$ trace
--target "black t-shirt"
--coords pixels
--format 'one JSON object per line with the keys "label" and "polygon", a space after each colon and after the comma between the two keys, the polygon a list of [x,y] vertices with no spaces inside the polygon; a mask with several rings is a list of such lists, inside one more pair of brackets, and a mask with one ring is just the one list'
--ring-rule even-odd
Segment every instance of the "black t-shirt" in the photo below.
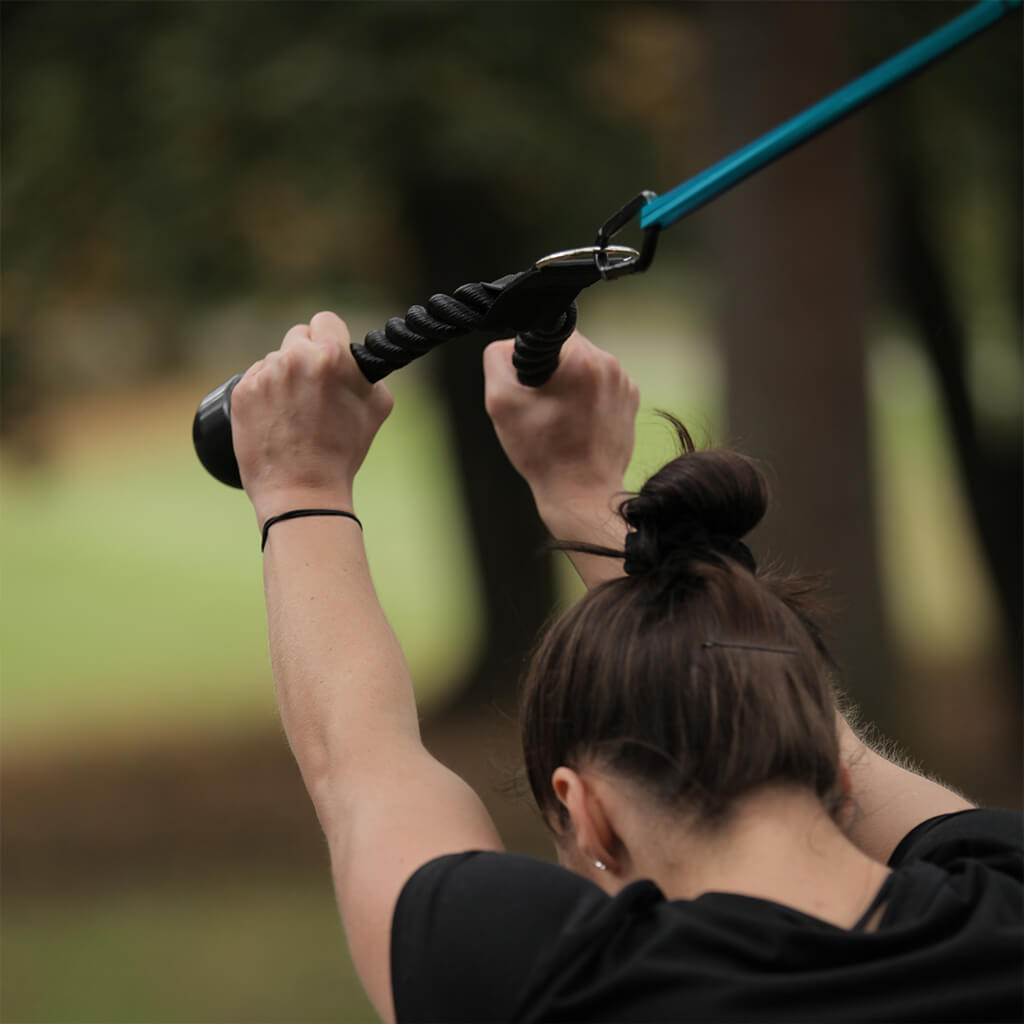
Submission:
{"label": "black t-shirt", "polygon": [[1010,811],[973,810],[931,819],[909,833],[889,860],[893,871],[883,886],[884,912],[874,931],[843,929],[780,904],[735,894],[707,893],[692,901],[668,901],[652,881],[635,881],[613,898],[575,873],[537,859],[505,853],[473,852],[439,858],[421,867],[405,885],[395,910],[392,934],[392,982],[398,1022],[523,1022],[842,1021],[1018,1021],[1024,1014],[1024,889],[1022,885],[1023,818]]}

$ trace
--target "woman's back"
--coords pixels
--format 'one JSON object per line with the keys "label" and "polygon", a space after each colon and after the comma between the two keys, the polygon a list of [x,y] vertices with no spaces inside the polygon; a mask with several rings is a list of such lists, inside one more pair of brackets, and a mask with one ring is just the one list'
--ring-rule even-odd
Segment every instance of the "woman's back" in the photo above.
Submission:
{"label": "woman's back", "polygon": [[459,854],[429,863],[407,884],[396,910],[392,938],[392,968],[398,1021],[725,1021],[864,1020],[993,1021],[1018,1020],[1024,1007],[1022,975],[1022,818],[1013,812],[975,810],[934,819],[917,828],[894,853],[880,897],[852,929],[844,929],[780,904],[733,893],[708,893],[692,901],[668,901],[652,881],[635,881],[613,898],[571,872],[530,858],[494,853]]}

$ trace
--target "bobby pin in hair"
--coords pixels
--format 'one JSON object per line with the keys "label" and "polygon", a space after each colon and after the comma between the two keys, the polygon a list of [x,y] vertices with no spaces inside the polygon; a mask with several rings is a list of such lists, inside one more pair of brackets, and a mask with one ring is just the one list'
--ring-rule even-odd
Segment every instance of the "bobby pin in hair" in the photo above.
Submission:
{"label": "bobby pin in hair", "polygon": [[796,655],[800,653],[798,649],[785,647],[778,647],[740,642],[733,642],[713,640],[707,640],[702,642],[701,646],[705,648],[719,647],[726,648],[735,648],[747,650],[753,650],[779,654]]}

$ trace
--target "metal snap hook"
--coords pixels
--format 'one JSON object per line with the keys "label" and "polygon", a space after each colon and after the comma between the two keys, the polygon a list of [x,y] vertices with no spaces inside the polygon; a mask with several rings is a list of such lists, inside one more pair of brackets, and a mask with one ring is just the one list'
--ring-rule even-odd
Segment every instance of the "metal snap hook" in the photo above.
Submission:
{"label": "metal snap hook", "polygon": [[535,265],[538,269],[563,263],[585,260],[596,260],[600,257],[604,258],[615,271],[624,272],[641,259],[641,253],[632,247],[621,245],[591,245],[552,253],[536,261]]}
{"label": "metal snap hook", "polygon": [[603,279],[613,279],[625,274],[640,273],[647,269],[654,257],[658,238],[659,226],[653,225],[644,229],[642,248],[636,259],[624,264],[616,264],[608,260],[606,254],[615,247],[608,245],[608,241],[645,206],[656,197],[656,193],[646,189],[638,194],[604,223],[597,233],[596,242],[597,251],[594,256],[595,267]]}

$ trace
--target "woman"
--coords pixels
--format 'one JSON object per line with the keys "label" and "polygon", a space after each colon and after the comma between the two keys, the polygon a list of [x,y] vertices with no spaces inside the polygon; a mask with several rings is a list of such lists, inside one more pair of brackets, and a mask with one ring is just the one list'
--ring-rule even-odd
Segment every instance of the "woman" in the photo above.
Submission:
{"label": "woman", "polygon": [[750,462],[731,454],[684,451],[618,511],[639,395],[616,361],[576,334],[564,348],[558,373],[537,391],[520,387],[511,365],[511,341],[485,351],[486,404],[504,451],[531,487],[540,514],[554,536],[578,542],[570,555],[591,591],[545,636],[525,684],[523,735],[528,776],[563,866],[508,854],[477,795],[422,748],[408,670],[372,587],[353,499],[353,479],[393,401],[385,385],[366,383],[350,354],[347,328],[331,313],[287,333],[280,350],[254,365],[235,389],[231,408],[236,454],[264,541],[264,572],[274,678],[285,729],[329,844],[337,899],[355,965],[380,1015],[386,1021],[941,1020],[1011,1020],[1021,1015],[1021,818],[988,810],[864,747],[835,710],[827,661],[804,584],[760,574],[741,538],[765,512],[764,480]]}

